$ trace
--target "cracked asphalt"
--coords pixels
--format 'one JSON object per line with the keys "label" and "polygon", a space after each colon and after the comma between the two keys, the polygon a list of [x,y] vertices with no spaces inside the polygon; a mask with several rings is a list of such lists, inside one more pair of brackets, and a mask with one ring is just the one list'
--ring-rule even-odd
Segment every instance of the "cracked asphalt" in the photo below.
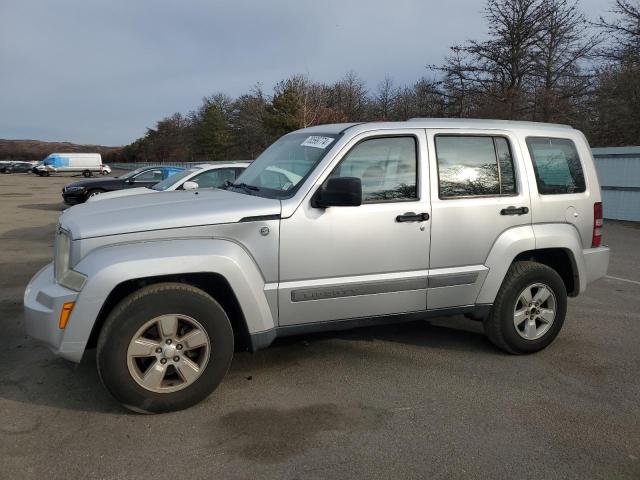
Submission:
{"label": "cracked asphalt", "polygon": [[498,352],[483,336],[480,324],[460,317],[282,339],[258,354],[236,353],[231,369],[221,386],[204,402],[186,411],[156,416],[135,415],[121,408],[99,383],[92,354],[78,367],[53,356],[47,349],[23,335],[22,293],[31,276],[51,259],[54,225],[62,208],[60,190],[71,178],[0,175],[0,403],[0,478],[40,479],[221,478],[230,479],[396,478],[640,479],[640,225],[606,221],[603,240],[613,248],[609,276],[594,283],[583,296],[570,300],[566,324],[554,344],[536,355],[514,357]]}

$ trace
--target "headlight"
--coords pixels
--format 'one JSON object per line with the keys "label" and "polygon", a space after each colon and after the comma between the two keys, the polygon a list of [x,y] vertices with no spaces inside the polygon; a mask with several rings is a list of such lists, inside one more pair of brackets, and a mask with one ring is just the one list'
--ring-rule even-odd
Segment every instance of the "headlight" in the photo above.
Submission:
{"label": "headlight", "polygon": [[70,187],[65,187],[65,189],[63,189],[67,192],[80,192],[86,190],[86,188],[81,186],[72,186]]}
{"label": "headlight", "polygon": [[68,232],[58,226],[55,242],[54,273],[57,283],[73,290],[80,291],[84,285],[86,280],[86,276],[80,273],[70,269],[70,258],[71,240]]}

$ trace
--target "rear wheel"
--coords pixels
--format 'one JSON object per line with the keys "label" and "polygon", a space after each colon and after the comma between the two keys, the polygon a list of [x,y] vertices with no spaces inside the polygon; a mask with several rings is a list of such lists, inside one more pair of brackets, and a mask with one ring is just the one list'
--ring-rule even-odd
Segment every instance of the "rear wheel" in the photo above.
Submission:
{"label": "rear wheel", "polygon": [[224,310],[211,296],[192,286],[176,283],[166,283],[146,287],[132,294],[120,302],[109,315],[100,334],[97,349],[97,364],[101,380],[114,397],[131,410],[144,413],[158,413],[179,410],[192,406],[207,397],[220,383],[231,363],[234,346],[232,327]]}
{"label": "rear wheel", "polygon": [[90,177],[92,176],[92,172],[90,170],[87,170],[83,171],[82,175],[86,178]]}
{"label": "rear wheel", "polygon": [[497,295],[488,318],[484,322],[484,329],[491,342],[508,353],[516,354],[533,353],[546,347],[554,340],[562,327],[566,313],[567,303],[566,288],[562,279],[556,271],[545,265],[534,262],[515,262],[510,268]]}

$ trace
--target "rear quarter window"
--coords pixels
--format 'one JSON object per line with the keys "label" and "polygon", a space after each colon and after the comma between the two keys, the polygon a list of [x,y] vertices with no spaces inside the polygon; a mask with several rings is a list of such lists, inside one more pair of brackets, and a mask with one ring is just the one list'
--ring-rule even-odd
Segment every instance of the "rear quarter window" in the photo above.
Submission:
{"label": "rear quarter window", "polygon": [[583,170],[579,155],[574,142],[569,139],[544,137],[529,137],[526,141],[532,161],[535,173],[538,192],[544,195],[579,193],[584,192],[586,188]]}

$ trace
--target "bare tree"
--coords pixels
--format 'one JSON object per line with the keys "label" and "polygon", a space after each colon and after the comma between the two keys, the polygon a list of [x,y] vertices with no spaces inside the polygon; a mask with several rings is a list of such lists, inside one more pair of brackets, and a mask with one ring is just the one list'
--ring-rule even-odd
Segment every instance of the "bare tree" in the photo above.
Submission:
{"label": "bare tree", "polygon": [[334,109],[339,117],[341,121],[362,121],[366,119],[368,103],[368,92],[365,81],[352,71],[350,71],[341,79],[332,86],[330,91],[329,106]]}
{"label": "bare tree", "polygon": [[460,99],[480,94],[484,104],[477,107],[484,115],[517,118],[526,115],[523,109],[524,90],[536,67],[537,44],[544,28],[544,23],[549,13],[545,0],[488,0],[483,14],[488,25],[489,39],[485,41],[472,40],[464,44],[452,48],[453,55],[447,58],[445,65],[439,68],[444,72],[448,84],[454,86],[458,92],[464,92],[464,96],[457,95],[458,112],[462,113],[469,110],[469,106],[460,104]]}
{"label": "bare tree", "polygon": [[534,118],[540,110],[540,119],[546,122],[554,120],[568,120],[571,116],[569,103],[577,101],[589,92],[593,72],[585,72],[584,60],[587,60],[600,42],[600,36],[589,32],[589,24],[578,8],[578,0],[546,0],[547,11],[541,22],[542,27],[535,46],[534,69],[532,73],[535,91],[532,98],[536,104],[534,108]]}
{"label": "bare tree", "polygon": [[378,85],[375,95],[372,102],[373,106],[374,114],[377,120],[383,120],[381,121],[389,120],[391,117],[394,100],[394,87],[392,78],[387,75]]}
{"label": "bare tree", "polygon": [[445,106],[445,98],[440,88],[438,82],[432,81],[425,78],[421,78],[413,85],[414,97],[414,110],[411,116],[422,117],[440,117],[445,116],[446,111]]}
{"label": "bare tree", "polygon": [[595,24],[610,36],[610,40],[607,47],[604,48],[601,53],[606,59],[614,61],[624,61],[633,58],[635,62],[640,56],[640,1],[636,0],[615,0],[611,11],[616,17],[612,20],[607,20],[602,17]]}
{"label": "bare tree", "polygon": [[624,145],[640,143],[640,0],[615,0],[611,12],[616,16],[610,20],[601,19],[596,23],[610,39],[600,53],[606,62],[598,71],[596,88],[590,100],[592,119],[588,136],[600,145]]}

